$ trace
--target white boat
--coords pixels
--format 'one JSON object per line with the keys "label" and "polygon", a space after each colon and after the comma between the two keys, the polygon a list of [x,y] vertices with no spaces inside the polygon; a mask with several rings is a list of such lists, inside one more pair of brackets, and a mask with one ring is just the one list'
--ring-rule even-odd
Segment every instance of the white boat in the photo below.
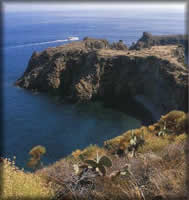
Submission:
{"label": "white boat", "polygon": [[68,37],[68,40],[79,40],[79,37]]}

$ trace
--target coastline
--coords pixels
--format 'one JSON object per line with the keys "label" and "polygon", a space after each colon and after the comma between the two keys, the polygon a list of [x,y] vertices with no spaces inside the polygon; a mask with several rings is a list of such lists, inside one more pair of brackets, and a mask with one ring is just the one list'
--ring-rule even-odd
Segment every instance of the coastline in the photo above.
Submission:
{"label": "coastline", "polygon": [[[34,52],[31,57],[26,70],[22,76],[16,81],[15,85],[22,87],[29,90],[47,93],[57,96],[61,96],[65,100],[72,103],[85,103],[98,100],[102,102],[106,105],[118,108],[126,113],[126,110],[130,111],[130,105],[134,104],[134,108],[138,104],[139,110],[144,108],[143,123],[145,124],[154,122],[162,115],[172,110],[187,110],[187,78],[188,70],[184,65],[184,58],[185,52],[184,48],[185,40],[185,36],[177,35],[165,36],[152,36],[151,34],[144,32],[142,37],[129,49],[121,40],[119,42],[111,44],[106,39],[97,39],[86,37],[81,41],[68,44],[53,48],[49,48],[41,52]],[[156,39],[157,44],[152,42],[154,37],[159,39]],[[148,119],[144,119],[145,114]]]}

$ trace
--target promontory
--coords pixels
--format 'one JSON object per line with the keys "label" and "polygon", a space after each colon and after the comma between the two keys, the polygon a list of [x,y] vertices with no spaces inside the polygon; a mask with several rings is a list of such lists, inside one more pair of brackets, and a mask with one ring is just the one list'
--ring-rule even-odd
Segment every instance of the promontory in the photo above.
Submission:
{"label": "promontory", "polygon": [[186,40],[184,36],[170,36],[163,37],[163,42],[158,42],[162,37],[153,36],[144,32],[142,38],[135,44],[128,48],[121,39],[118,43],[110,44],[107,40],[90,38],[86,37],[83,41],[79,41],[52,48],[48,48],[41,52],[34,52],[30,60],[27,68],[23,75],[17,80],[15,84],[23,88],[36,91],[52,93],[74,103],[79,101],[80,103],[99,100],[107,104],[124,108],[128,106],[127,102],[130,99],[142,105],[153,114],[154,118],[158,119],[162,115],[167,113],[172,110],[180,110],[187,111],[188,97],[188,69],[185,63]]}

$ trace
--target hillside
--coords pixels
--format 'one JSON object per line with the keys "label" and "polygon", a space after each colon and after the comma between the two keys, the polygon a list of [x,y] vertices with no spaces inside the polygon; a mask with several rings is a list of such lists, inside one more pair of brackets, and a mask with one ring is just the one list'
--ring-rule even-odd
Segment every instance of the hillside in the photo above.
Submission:
{"label": "hillside", "polygon": [[[150,126],[143,126],[138,129],[130,130],[117,137],[105,142],[103,147],[92,145],[82,150],[78,149],[74,151],[71,155],[58,161],[52,165],[43,168],[32,173],[27,173],[20,170],[14,166],[14,162],[11,163],[5,159],[1,163],[1,173],[4,169],[4,188],[3,199],[22,199],[27,197],[37,197],[37,199],[43,199],[66,200],[83,200],[88,199],[99,200],[103,199],[110,200],[187,200],[187,178],[186,173],[188,170],[188,154],[187,143],[188,125],[189,119],[188,115],[181,111],[172,111]],[[98,159],[99,156],[101,164],[96,165]],[[134,137],[136,137],[136,146],[133,142]]]}

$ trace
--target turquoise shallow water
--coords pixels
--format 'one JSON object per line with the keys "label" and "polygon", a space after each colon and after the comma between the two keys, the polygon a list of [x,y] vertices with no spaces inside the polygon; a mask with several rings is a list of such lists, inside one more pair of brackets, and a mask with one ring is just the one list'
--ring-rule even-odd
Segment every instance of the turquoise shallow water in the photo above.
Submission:
{"label": "turquoise shallow water", "polygon": [[[126,114],[104,107],[98,103],[94,103],[87,105],[72,105],[66,104],[62,105],[58,103],[53,99],[43,94],[34,94],[28,91],[18,88],[13,85],[17,78],[22,75],[27,66],[28,61],[33,51],[40,51],[46,48],[68,43],[68,41],[59,41],[71,36],[76,36],[81,39],[86,36],[101,38],[105,38],[112,42],[121,39],[127,44],[130,44],[141,36],[143,31],[148,31],[154,34],[165,34],[184,33],[184,14],[183,10],[165,10],[152,9],[143,11],[142,9],[134,10],[122,9],[105,11],[92,9],[59,9],[59,11],[52,11],[49,7],[48,11],[39,12],[34,9],[28,9],[19,11],[9,10],[7,7],[4,11],[4,47],[3,51],[4,55],[4,79],[3,84],[4,90],[3,94],[4,108],[4,115],[3,119],[4,125],[4,155],[11,158],[15,155],[17,157],[16,161],[18,166],[24,167],[28,151],[35,145],[41,144],[47,147],[47,154],[44,158],[44,163],[49,164],[67,155],[77,148],[84,148],[90,144],[97,144],[102,145],[103,141],[116,136],[129,129],[141,126],[141,121],[131,114]],[[127,106],[132,108],[132,105]]]}

